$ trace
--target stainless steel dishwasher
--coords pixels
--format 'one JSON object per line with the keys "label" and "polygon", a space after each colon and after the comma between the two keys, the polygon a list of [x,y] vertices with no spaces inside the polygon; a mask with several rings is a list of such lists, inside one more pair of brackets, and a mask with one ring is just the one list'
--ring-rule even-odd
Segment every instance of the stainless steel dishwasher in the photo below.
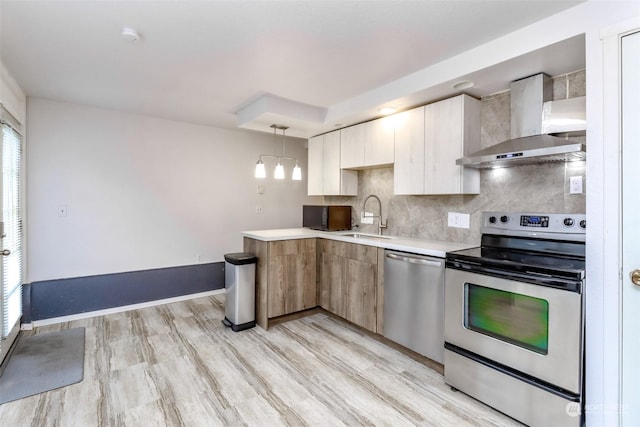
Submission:
{"label": "stainless steel dishwasher", "polygon": [[431,359],[440,363],[444,363],[444,275],[445,259],[439,258],[386,250],[384,262],[384,336],[389,339]]}

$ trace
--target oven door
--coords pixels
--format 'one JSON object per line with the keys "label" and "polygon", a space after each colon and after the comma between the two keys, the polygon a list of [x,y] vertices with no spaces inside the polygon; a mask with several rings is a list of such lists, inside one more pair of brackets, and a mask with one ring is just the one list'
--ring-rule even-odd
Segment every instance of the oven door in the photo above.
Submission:
{"label": "oven door", "polygon": [[580,293],[469,272],[447,268],[445,278],[445,341],[473,353],[577,394],[581,393],[582,347],[582,301]]}

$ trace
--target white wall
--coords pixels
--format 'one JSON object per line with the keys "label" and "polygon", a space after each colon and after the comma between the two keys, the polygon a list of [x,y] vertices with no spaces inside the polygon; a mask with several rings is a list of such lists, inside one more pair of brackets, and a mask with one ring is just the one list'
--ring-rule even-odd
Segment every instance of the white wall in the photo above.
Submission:
{"label": "white wall", "polygon": [[[222,261],[224,253],[242,250],[241,230],[301,226],[301,205],[306,202],[306,180],[277,182],[267,178],[263,195],[257,194],[253,169],[260,153],[273,153],[273,135],[226,130],[29,97],[27,106],[29,139],[27,148],[29,176],[27,193],[29,210],[27,224],[30,233],[28,251],[29,268],[27,282],[193,264]],[[302,140],[288,138],[287,154],[297,157],[306,175],[307,151]],[[66,205],[67,217],[60,217],[58,211],[61,205]],[[256,215],[256,205],[263,206],[263,214]],[[281,151],[281,139],[278,139],[277,152]]]}

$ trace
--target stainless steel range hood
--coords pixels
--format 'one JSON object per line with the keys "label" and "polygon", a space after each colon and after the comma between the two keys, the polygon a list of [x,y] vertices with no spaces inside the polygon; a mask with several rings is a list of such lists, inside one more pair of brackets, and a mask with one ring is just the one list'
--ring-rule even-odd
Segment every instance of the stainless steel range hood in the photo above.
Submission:
{"label": "stainless steel range hood", "polygon": [[586,159],[586,148],[584,143],[566,138],[585,135],[586,126],[585,115],[585,96],[557,101],[552,101],[552,79],[544,74],[538,74],[528,78],[512,82],[511,87],[511,139],[487,148],[457,160],[456,165],[479,168],[507,167],[528,164],[582,160]]}

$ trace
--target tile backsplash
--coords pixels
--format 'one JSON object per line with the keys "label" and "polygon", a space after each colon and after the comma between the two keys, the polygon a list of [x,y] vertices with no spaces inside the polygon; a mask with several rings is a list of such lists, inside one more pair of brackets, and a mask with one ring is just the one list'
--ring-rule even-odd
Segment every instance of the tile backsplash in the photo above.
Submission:
{"label": "tile backsplash", "polygon": [[[376,194],[382,200],[382,217],[389,220],[385,234],[476,244],[480,242],[481,212],[489,210],[566,213],[585,213],[586,194],[569,194],[569,177],[574,176],[585,176],[585,161],[568,163],[554,163],[481,170],[480,195],[410,196],[393,195],[393,167],[364,170],[358,172],[358,197],[325,197],[325,204],[345,204],[353,206],[355,224],[359,225],[359,231],[373,233],[377,232],[377,225],[359,224],[363,200],[370,194]],[[506,91],[482,99],[481,110],[481,148],[487,147],[508,139],[510,131],[510,93]],[[554,100],[585,95],[585,72],[583,70],[553,78],[554,88]],[[448,227],[448,212],[468,213],[471,219],[469,229]],[[377,215],[377,204],[373,199],[367,203],[367,211]]]}

